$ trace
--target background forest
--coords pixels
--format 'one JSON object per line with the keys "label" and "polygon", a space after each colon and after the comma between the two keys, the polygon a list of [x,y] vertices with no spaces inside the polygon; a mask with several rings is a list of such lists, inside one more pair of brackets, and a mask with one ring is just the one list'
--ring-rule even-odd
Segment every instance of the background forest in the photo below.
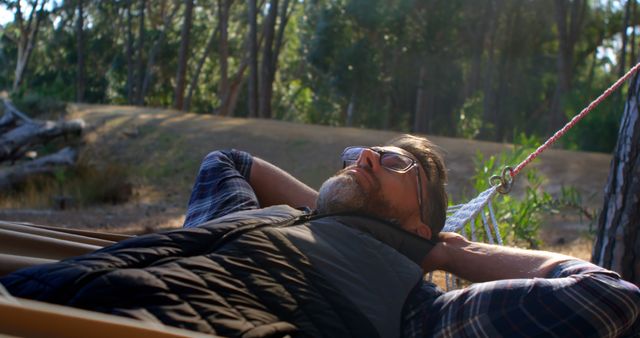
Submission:
{"label": "background forest", "polygon": [[[66,101],[125,104],[160,107],[225,116],[269,118],[339,126],[354,126],[498,141],[512,141],[521,133],[541,138],[554,132],[635,62],[637,55],[636,33],[639,20],[636,1],[596,0],[318,0],[113,0],[0,0],[3,22],[0,27],[0,90],[7,90],[18,105],[40,107]],[[621,93],[604,103],[562,141],[566,148],[610,152],[615,144],[624,97]]]}

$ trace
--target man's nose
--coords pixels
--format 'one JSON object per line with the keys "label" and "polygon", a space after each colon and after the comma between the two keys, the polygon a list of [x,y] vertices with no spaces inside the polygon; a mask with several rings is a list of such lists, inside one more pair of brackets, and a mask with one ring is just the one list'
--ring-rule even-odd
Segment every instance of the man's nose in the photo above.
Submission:
{"label": "man's nose", "polygon": [[355,164],[360,167],[368,167],[374,171],[379,168],[379,158],[380,154],[370,149],[364,149],[360,154]]}

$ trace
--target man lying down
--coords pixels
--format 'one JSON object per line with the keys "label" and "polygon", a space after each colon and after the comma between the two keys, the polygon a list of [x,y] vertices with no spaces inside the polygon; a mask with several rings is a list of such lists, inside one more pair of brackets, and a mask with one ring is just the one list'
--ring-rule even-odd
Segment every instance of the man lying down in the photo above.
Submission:
{"label": "man lying down", "polygon": [[[456,234],[442,232],[447,204],[445,165],[429,140],[403,134],[383,146],[346,148],[342,154],[344,167],[315,191],[282,170],[243,151],[231,150],[211,152],[203,161],[190,200],[184,229],[132,238],[93,253],[55,263],[23,269],[0,279],[12,295],[144,320],[224,336],[262,337],[281,336],[371,337],[424,336],[629,336],[639,333],[640,291],[615,273],[583,261],[555,253],[503,247],[471,242]],[[467,288],[446,293],[422,279],[425,273],[439,268],[476,283]]]}

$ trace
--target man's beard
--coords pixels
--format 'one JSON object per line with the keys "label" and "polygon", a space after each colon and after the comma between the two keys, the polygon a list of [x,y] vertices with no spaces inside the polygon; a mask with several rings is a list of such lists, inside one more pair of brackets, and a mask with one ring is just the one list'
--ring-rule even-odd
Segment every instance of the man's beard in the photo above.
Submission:
{"label": "man's beard", "polygon": [[371,174],[372,184],[366,188],[359,184],[353,175],[346,173],[344,170],[339,172],[324,182],[319,190],[317,205],[318,212],[322,214],[350,212],[351,213],[360,213],[365,214],[397,223],[397,212],[391,207],[389,202],[381,195],[381,187],[379,181]]}

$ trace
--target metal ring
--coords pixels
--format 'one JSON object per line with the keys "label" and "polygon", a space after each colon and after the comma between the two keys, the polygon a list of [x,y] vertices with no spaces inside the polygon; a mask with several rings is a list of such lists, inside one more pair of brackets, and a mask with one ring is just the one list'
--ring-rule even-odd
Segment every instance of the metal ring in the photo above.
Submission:
{"label": "metal ring", "polygon": [[501,175],[495,175],[491,177],[489,181],[492,186],[498,186],[497,191],[502,194],[508,194],[512,188],[514,179],[512,175],[513,173],[513,168],[508,166],[502,170]]}

